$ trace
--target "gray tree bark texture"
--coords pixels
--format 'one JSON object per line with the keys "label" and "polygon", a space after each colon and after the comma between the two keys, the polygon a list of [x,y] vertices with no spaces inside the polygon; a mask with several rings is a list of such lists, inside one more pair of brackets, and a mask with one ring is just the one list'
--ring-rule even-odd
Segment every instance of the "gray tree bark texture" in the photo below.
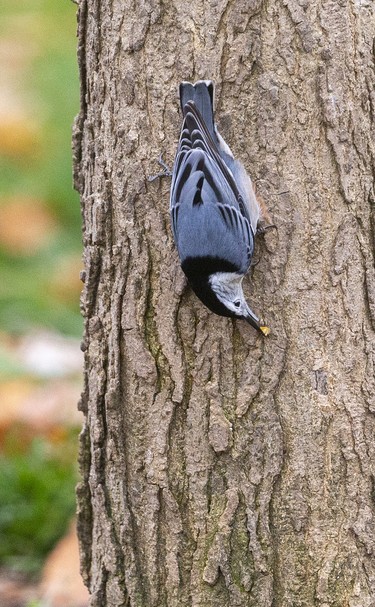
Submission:
{"label": "gray tree bark texture", "polygon": [[[78,488],[79,530],[83,576],[91,593],[91,607],[375,607],[375,440],[374,328],[375,324],[374,217],[375,86],[374,65],[375,3],[370,0],[172,0],[79,0],[79,62],[82,88],[81,109],[74,128],[75,183],[82,200],[85,269],[82,305],[85,318],[85,385],[81,405],[86,420],[81,437],[81,482]],[[179,81],[212,78],[217,84],[216,116],[221,133],[248,170],[277,227],[258,240],[256,256],[259,261],[244,289],[255,310],[265,317],[273,332],[265,340],[245,323],[217,317],[204,308],[186,284],[173,243],[169,221],[169,179],[147,182],[147,176],[156,172],[159,152],[172,164],[181,123],[177,93]]]}

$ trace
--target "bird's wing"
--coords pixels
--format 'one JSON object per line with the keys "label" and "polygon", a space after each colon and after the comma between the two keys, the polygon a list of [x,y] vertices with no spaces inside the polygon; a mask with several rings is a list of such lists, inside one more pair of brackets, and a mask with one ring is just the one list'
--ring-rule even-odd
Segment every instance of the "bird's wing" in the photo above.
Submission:
{"label": "bird's wing", "polygon": [[231,233],[236,233],[238,238],[247,246],[249,258],[252,254],[254,243],[254,235],[248,211],[230,170],[226,165],[219,152],[199,112],[193,102],[185,104],[185,117],[180,138],[175,162],[172,182],[170,203],[171,207],[172,226],[176,239],[178,235],[178,220],[179,208],[181,204],[189,203],[193,206],[208,203],[216,203],[217,210],[226,226]]}
{"label": "bird's wing", "polygon": [[247,259],[247,264],[250,265],[250,264],[254,249],[254,237],[252,231],[251,225],[247,219],[232,205],[224,204],[219,203],[217,206],[226,225],[230,227],[231,231],[237,233],[241,241],[246,245]]}

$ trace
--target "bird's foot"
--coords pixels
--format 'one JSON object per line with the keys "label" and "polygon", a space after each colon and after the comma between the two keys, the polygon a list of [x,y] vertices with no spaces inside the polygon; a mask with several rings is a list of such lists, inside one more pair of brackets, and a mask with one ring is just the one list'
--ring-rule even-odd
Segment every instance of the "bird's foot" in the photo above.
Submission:
{"label": "bird's foot", "polygon": [[264,235],[268,230],[273,229],[277,229],[277,226],[274,224],[271,224],[267,225],[258,225],[256,231],[256,236]]}
{"label": "bird's foot", "polygon": [[160,158],[159,156],[157,163],[162,167],[162,170],[156,174],[155,175],[151,175],[147,178],[150,183],[159,178],[166,177],[171,177],[173,173],[172,172],[166,163],[163,161],[162,154],[160,154]]}

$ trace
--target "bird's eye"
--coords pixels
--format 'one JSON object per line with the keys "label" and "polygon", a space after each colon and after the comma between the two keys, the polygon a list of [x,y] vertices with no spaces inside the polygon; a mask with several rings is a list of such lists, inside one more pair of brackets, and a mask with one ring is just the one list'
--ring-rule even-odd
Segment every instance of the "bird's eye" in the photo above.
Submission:
{"label": "bird's eye", "polygon": [[240,307],[241,302],[237,300],[237,301],[234,302],[235,307],[238,308]]}

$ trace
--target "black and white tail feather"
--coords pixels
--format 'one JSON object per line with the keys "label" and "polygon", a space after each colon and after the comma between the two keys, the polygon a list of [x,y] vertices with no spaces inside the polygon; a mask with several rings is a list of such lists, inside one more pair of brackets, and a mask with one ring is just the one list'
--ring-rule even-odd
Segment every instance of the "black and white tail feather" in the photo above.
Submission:
{"label": "black and white tail feather", "polygon": [[220,315],[245,319],[266,336],[270,331],[250,309],[243,295],[242,280],[250,267],[254,248],[254,239],[261,213],[250,179],[241,163],[234,159],[232,152],[218,132],[214,122],[213,104],[214,100],[214,86],[212,82],[203,80],[193,84],[183,81],[180,86],[180,99],[183,116],[183,122],[173,170],[170,200],[172,227],[183,270],[196,294],[209,309]]}

